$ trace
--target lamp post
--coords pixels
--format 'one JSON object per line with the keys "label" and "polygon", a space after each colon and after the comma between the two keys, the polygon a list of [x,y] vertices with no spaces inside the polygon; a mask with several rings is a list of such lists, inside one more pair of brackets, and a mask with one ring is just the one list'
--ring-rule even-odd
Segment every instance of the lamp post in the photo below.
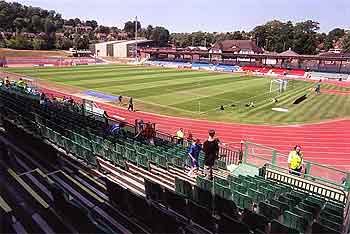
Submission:
{"label": "lamp post", "polygon": [[137,44],[137,40],[138,26],[137,28],[138,19],[136,15],[135,20],[135,59],[137,63],[138,59],[137,50],[138,46]]}

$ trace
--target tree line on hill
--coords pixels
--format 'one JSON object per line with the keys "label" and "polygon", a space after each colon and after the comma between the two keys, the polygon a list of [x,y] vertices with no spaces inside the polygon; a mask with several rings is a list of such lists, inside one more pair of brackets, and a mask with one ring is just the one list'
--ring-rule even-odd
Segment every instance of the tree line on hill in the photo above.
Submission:
{"label": "tree line on hill", "polygon": [[255,39],[258,46],[263,48],[267,51],[271,51],[280,53],[289,49],[290,48],[300,54],[316,54],[322,51],[327,51],[336,48],[342,48],[344,52],[350,52],[350,32],[340,28],[336,28],[330,31],[328,34],[319,32],[319,23],[315,21],[309,20],[293,24],[291,21],[283,22],[277,20],[273,20],[256,27],[251,32],[238,31],[223,33],[209,33],[200,31],[191,33],[172,33],[170,36],[171,43],[179,47],[198,46],[208,46],[218,41],[229,40],[244,40]]}
{"label": "tree line on hill", "polygon": [[[83,21],[78,18],[72,19],[63,19],[61,14],[51,10],[47,10],[37,7],[27,6],[14,2],[8,2],[0,0],[0,48],[4,47],[16,49],[34,49],[38,50],[51,49],[68,49],[72,47],[78,49],[88,49],[90,43],[101,41],[124,39],[126,40],[135,38],[135,22],[130,21],[126,22],[123,30],[116,27],[109,27],[101,25],[95,20],[89,20]],[[143,37],[155,41],[157,46],[167,46],[169,39],[169,31],[163,27],[150,25],[143,29],[138,21],[138,37]]]}
{"label": "tree line on hill", "polygon": [[[125,39],[126,40],[135,38],[135,21],[129,21],[125,23],[123,29],[99,25],[96,20],[89,20],[83,21],[78,18],[72,19],[63,19],[62,15],[52,10],[47,10],[37,7],[27,6],[14,2],[7,2],[0,0],[0,47],[4,47],[18,49],[68,49],[72,47],[79,49],[87,49],[90,43],[101,41],[116,40]],[[138,37],[143,37],[154,41],[156,46],[163,46],[175,45],[179,47],[200,46],[204,46],[209,47],[216,42],[228,39],[234,40],[255,39],[258,46],[263,48],[268,51],[281,52],[290,48],[300,54],[316,54],[322,51],[327,51],[334,48],[341,48],[345,52],[350,52],[350,31],[340,28],[336,28],[327,33],[319,33],[319,23],[311,20],[300,22],[294,24],[290,21],[285,22],[274,20],[256,27],[251,32],[238,31],[223,33],[196,32],[190,33],[170,33],[165,27],[148,25],[144,29],[139,21],[137,24]]]}

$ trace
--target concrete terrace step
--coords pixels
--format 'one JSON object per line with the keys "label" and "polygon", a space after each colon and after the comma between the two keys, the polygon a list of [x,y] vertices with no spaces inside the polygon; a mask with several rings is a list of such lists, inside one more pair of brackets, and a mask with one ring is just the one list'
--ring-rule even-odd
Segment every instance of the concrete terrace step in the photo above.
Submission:
{"label": "concrete terrace step", "polygon": [[111,164],[111,163],[100,158],[98,158],[98,161],[103,170],[105,170],[108,174],[106,175],[102,173],[97,171],[98,175],[102,177],[106,176],[106,177],[111,179],[124,187],[137,194],[143,196],[145,196],[145,192],[144,179],[143,177],[137,174],[117,167]]}

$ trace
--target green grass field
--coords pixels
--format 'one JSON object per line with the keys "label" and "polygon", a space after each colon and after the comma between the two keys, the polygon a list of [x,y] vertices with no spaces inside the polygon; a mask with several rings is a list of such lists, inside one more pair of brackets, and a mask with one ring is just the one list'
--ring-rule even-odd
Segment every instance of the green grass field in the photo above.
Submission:
{"label": "green grass field", "polygon": [[[316,96],[310,90],[315,85],[301,81],[290,81],[286,92],[281,94],[277,92],[269,93],[270,78],[240,76],[232,74],[218,73],[212,73],[200,71],[181,70],[160,68],[123,65],[103,65],[99,66],[86,66],[62,68],[9,68],[5,70],[66,85],[77,87],[84,90],[97,90],[108,94],[128,96],[134,98],[136,109],[144,111],[176,116],[230,122],[278,124],[285,124],[311,122],[317,122],[322,120],[346,117],[350,117],[350,109],[345,106],[350,104],[350,96],[323,94]],[[309,94],[307,100],[297,105],[292,105],[293,101],[305,93]],[[281,107],[290,109],[288,113],[281,113],[270,110],[274,107]],[[349,88],[343,88],[324,84],[321,88],[344,90],[349,90]],[[244,107],[250,100],[254,102],[255,108]],[[219,111],[220,104],[225,106],[225,111]],[[271,100],[275,97],[280,101],[275,104]]]}

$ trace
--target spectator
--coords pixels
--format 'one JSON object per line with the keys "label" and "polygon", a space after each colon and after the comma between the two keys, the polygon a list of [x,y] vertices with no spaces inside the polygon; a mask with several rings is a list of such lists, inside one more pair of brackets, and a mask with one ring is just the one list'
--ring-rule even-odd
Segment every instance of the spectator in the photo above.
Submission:
{"label": "spectator", "polygon": [[40,96],[40,105],[44,105],[46,102],[46,97],[45,93],[42,93]]}
{"label": "spectator", "polygon": [[184,128],[180,128],[176,133],[177,144],[183,145],[184,137],[185,135],[183,129]]}
{"label": "spectator", "polygon": [[138,121],[137,122],[137,133],[139,133],[143,131],[144,129],[144,123],[142,119]]}
{"label": "spectator", "polygon": [[192,143],[193,139],[193,134],[190,132],[189,132],[187,137],[187,141],[190,143]]}
{"label": "spectator", "polygon": [[135,137],[136,138],[141,135],[142,135],[145,140],[146,140],[148,144],[154,145],[154,140],[156,133],[151,123],[149,121],[146,125],[146,126],[142,131],[138,133]]}
{"label": "spectator", "polygon": [[22,78],[20,78],[17,82],[17,84],[16,82],[17,87],[25,89],[24,88],[26,87],[26,83],[24,82]]}
{"label": "spectator", "polygon": [[212,169],[214,165],[215,161],[218,157],[219,151],[219,142],[221,142],[217,139],[214,139],[215,133],[215,131],[214,130],[210,130],[208,140],[205,141],[203,145],[203,150],[205,154],[204,164],[205,166],[204,171],[205,169],[205,174],[207,179],[211,180],[212,178]]}
{"label": "spectator", "polygon": [[290,172],[290,174],[296,175],[300,176],[301,174],[303,162],[303,155],[301,151],[301,147],[298,145],[293,148],[293,149],[289,154],[288,161]]}
{"label": "spectator", "polygon": [[197,140],[193,142],[190,147],[188,153],[189,156],[191,161],[191,168],[188,174],[188,175],[192,177],[194,175],[194,171],[197,174],[199,166],[198,161],[199,155],[202,148],[200,144],[200,140],[199,139],[195,139]]}
{"label": "spectator", "polygon": [[110,130],[109,128],[109,133],[115,136],[121,137],[125,137],[126,135],[125,130],[124,132],[124,128],[126,124],[124,122],[120,122],[122,123],[116,124],[111,125]]}
{"label": "spectator", "polygon": [[5,86],[6,88],[10,88],[11,84],[8,78],[6,78],[5,81]]}
{"label": "spectator", "polygon": [[128,107],[128,111],[132,111],[133,113],[134,110],[133,101],[132,97],[130,97]]}

